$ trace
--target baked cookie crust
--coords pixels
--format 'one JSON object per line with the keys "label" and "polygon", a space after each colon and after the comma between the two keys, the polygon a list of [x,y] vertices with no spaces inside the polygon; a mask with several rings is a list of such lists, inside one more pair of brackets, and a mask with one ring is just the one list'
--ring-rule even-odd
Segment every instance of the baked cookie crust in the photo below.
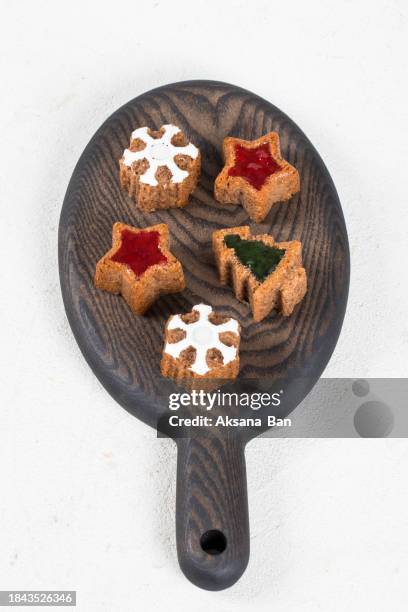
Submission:
{"label": "baked cookie crust", "polygon": [[187,140],[183,132],[176,126],[169,124],[162,126],[158,131],[154,131],[147,127],[138,128],[132,132],[129,148],[125,150],[119,162],[121,186],[136,203],[139,209],[146,213],[162,209],[182,207],[186,206],[191,192],[196,188],[200,174],[201,162],[201,157],[199,149]]}
{"label": "baked cookie crust", "polygon": [[95,287],[123,297],[129,306],[136,314],[141,315],[162,295],[183,291],[185,287],[184,273],[181,264],[169,250],[169,232],[167,224],[161,224],[139,229],[117,221],[112,227],[112,248],[97,262],[94,280]]}
{"label": "baked cookie crust", "polygon": [[251,219],[256,222],[263,221],[274,204],[285,201],[300,190],[300,179],[298,171],[281,156],[279,135],[275,132],[270,132],[253,141],[248,141],[231,137],[225,138],[223,143],[224,167],[215,180],[214,195],[217,202],[236,205],[241,203]]}
{"label": "baked cookie crust", "polygon": [[[293,312],[294,308],[303,298],[307,291],[307,279],[306,272],[302,265],[302,244],[296,240],[285,242],[276,242],[270,234],[252,235],[249,226],[241,226],[233,228],[218,230],[213,233],[213,249],[221,283],[232,285],[236,297],[241,301],[249,302],[254,320],[258,322],[265,318],[273,309],[277,309],[283,316],[288,316]],[[224,239],[230,235],[234,235],[239,237],[243,240],[259,241],[268,246],[284,250],[284,255],[275,268],[263,281],[258,280],[249,267],[242,264],[234,249],[227,246]]]}

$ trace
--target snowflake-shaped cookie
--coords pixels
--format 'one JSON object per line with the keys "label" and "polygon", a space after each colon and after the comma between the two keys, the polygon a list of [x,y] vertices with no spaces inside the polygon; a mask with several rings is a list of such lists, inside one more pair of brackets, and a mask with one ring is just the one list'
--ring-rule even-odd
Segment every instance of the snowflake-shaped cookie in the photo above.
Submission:
{"label": "snowflake-shaped cookie", "polygon": [[172,175],[172,182],[176,183],[180,183],[188,176],[188,172],[179,168],[173,158],[177,155],[186,155],[196,160],[198,154],[198,149],[191,143],[185,146],[176,146],[172,144],[172,137],[181,132],[177,126],[169,124],[161,127],[164,132],[160,138],[152,138],[149,134],[148,128],[144,126],[133,131],[132,136],[132,140],[138,139],[145,143],[145,148],[139,151],[132,151],[129,149],[124,150],[123,159],[124,164],[130,167],[135,161],[146,159],[149,164],[149,168],[140,177],[140,182],[148,184],[152,186],[157,186],[158,182],[155,175],[158,168],[164,166],[168,168]]}
{"label": "snowflake-shaped cookie", "polygon": [[[182,374],[181,370],[187,370],[193,375],[226,378],[235,378],[238,372],[239,364],[239,356],[238,352],[240,328],[239,324],[235,319],[222,317],[221,321],[218,325],[215,321],[217,316],[209,305],[200,304],[193,307],[191,315],[193,315],[191,322],[187,322],[179,315],[171,316],[166,327],[166,341],[163,353],[162,368],[162,374],[176,378]],[[167,356],[173,358],[172,365],[182,358],[182,353],[188,349],[194,349],[194,360],[187,365],[180,363],[180,371],[174,371],[174,367],[168,367]],[[209,354],[215,351],[222,356],[222,360],[212,367],[208,365]],[[177,341],[169,342],[169,335],[177,330],[183,333],[183,338]],[[234,342],[225,343],[225,338],[225,334],[233,334]]]}
{"label": "snowflake-shaped cookie", "polygon": [[182,131],[176,126],[169,124],[162,126],[156,133],[147,127],[141,127],[133,131],[130,141],[130,147],[125,150],[119,162],[121,185],[136,202],[144,212],[149,212],[159,209],[182,207],[188,203],[189,196],[197,185],[201,166],[201,157],[198,148],[193,144],[188,142]]}

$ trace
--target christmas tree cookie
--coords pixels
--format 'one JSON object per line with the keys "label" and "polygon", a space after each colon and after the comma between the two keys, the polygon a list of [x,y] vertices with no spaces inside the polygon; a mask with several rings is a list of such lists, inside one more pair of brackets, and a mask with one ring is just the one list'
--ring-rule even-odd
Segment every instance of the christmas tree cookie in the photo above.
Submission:
{"label": "christmas tree cookie", "polygon": [[143,314],[159,296],[166,294],[182,291],[185,286],[183,270],[181,264],[169,250],[169,232],[166,224],[161,224],[141,229],[118,222],[113,225],[112,236],[112,248],[97,262],[94,283],[96,287],[114,294],[121,294],[132,310],[137,314]]}
{"label": "christmas tree cookie", "polygon": [[221,172],[216,178],[214,194],[216,200],[222,203],[237,204],[242,204],[253,221],[260,222],[264,220],[273,205],[278,202],[285,201],[300,190],[300,181],[298,171],[281,156],[279,135],[273,131],[253,141],[247,141],[231,137],[225,138],[223,148],[225,165]]}
{"label": "christmas tree cookie", "polygon": [[122,187],[137,204],[142,211],[147,212],[163,209],[181,207],[186,206],[190,194],[196,187],[200,173],[201,159],[200,153],[197,147],[188,141],[186,137],[180,129],[173,125],[163,125],[158,131],[154,131],[147,127],[140,127],[132,132],[129,148],[125,150],[119,162],[120,170],[120,182]]}
{"label": "christmas tree cookie", "polygon": [[237,321],[214,312],[210,305],[200,304],[193,307],[192,311],[184,315],[174,315],[168,319],[165,329],[165,342],[161,364],[161,371],[164,376],[172,378],[188,387],[197,388],[204,381],[214,382],[218,380],[234,379],[238,375],[239,365],[240,326]]}
{"label": "christmas tree cookie", "polygon": [[248,226],[243,226],[215,231],[213,235],[213,248],[220,278],[222,284],[232,284],[236,296],[239,300],[249,302],[255,321],[261,321],[275,308],[285,316],[290,315],[295,307],[303,298],[307,290],[307,281],[306,272],[302,265],[302,245],[298,240],[276,243],[271,235],[265,234],[252,236]]}

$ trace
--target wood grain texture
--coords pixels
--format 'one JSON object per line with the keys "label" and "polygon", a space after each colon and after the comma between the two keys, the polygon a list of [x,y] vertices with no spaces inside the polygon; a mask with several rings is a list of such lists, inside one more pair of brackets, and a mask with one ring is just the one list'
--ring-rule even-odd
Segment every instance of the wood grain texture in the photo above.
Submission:
{"label": "wood grain texture", "polygon": [[[176,509],[176,532],[177,550],[180,566],[186,576],[196,585],[209,590],[219,590],[229,587],[239,579],[248,564],[250,550],[248,509],[244,444],[239,436],[224,434],[217,430],[207,435],[190,438],[182,438],[178,440]],[[200,540],[204,534],[212,530],[218,530],[226,539],[226,548],[220,554],[209,554],[202,548]]]}
{"label": "wood grain texture", "polygon": [[[285,414],[291,411],[310,389],[325,367],[336,344],[346,308],[349,279],[349,250],[344,218],[335,188],[326,167],[310,142],[297,126],[280,110],[252,93],[227,84],[208,81],[193,81],[165,86],[142,95],[120,108],[101,127],[87,146],[76,167],[68,188],[61,215],[59,233],[59,262],[62,293],[69,322],[86,360],[109,393],[127,410],[153,427],[165,409],[168,384],[160,376],[160,362],[165,322],[170,314],[188,312],[195,303],[204,302],[239,320],[242,326],[240,384],[250,378],[252,390],[266,390],[262,381],[280,378],[290,387],[291,381],[302,379],[304,383],[293,388],[285,405]],[[190,579],[204,588],[224,588],[236,580],[245,568],[249,552],[247,509],[243,447],[258,431],[245,429],[230,436],[209,432],[205,439],[178,440],[177,536],[180,565]],[[277,241],[299,239],[303,244],[303,257],[308,276],[309,292],[290,318],[284,318],[274,313],[260,323],[253,322],[249,308],[235,299],[231,288],[220,286],[211,248],[212,232],[217,229],[249,224],[253,233],[271,233]],[[115,220],[141,227],[167,222],[170,229],[172,253],[183,263],[187,286],[185,292],[161,298],[144,317],[135,317],[122,298],[95,290],[92,281],[96,262],[110,247],[112,226]],[[118,162],[134,128],[147,125],[157,130],[164,123],[177,124],[202,152],[202,175],[198,187],[186,208],[142,214],[120,189]],[[275,205],[263,223],[251,224],[242,206],[219,205],[213,198],[214,179],[222,167],[222,143],[225,136],[254,139],[271,130],[279,132],[283,156],[300,172],[301,191],[287,203]],[[227,534],[227,548],[221,555],[207,555],[199,546],[200,534],[211,525]]]}

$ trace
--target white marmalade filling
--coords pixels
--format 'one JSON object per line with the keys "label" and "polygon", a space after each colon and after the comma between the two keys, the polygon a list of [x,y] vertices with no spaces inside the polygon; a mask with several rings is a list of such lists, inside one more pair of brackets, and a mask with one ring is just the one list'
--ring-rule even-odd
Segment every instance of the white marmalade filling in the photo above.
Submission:
{"label": "white marmalade filling", "polygon": [[169,124],[161,127],[165,131],[160,138],[153,138],[149,135],[147,127],[142,127],[137,129],[132,132],[132,140],[139,139],[144,142],[146,146],[143,150],[134,152],[129,149],[125,149],[123,156],[123,163],[130,167],[135,161],[146,159],[149,164],[149,168],[140,177],[140,182],[154,186],[158,185],[155,175],[158,168],[163,166],[168,168],[172,175],[172,183],[180,183],[188,176],[188,172],[179,168],[175,162],[174,157],[181,154],[196,159],[198,155],[198,149],[191,143],[185,146],[174,146],[171,141],[174,135],[178,134],[181,130],[176,126]]}
{"label": "white marmalade filling", "polygon": [[219,338],[220,333],[227,332],[232,332],[239,335],[239,325],[237,321],[231,318],[226,322],[217,326],[207,318],[213,311],[210,306],[204,304],[200,304],[193,307],[193,310],[199,312],[199,317],[197,321],[192,323],[186,323],[181,319],[180,315],[173,316],[168,324],[167,329],[172,330],[180,329],[186,332],[186,336],[178,342],[165,344],[164,352],[177,359],[182,351],[189,347],[193,347],[196,351],[195,362],[189,366],[189,369],[199,375],[205,375],[209,370],[206,359],[207,351],[211,349],[217,349],[221,352],[223,359],[223,366],[237,358],[238,349],[235,346],[226,346]]}

